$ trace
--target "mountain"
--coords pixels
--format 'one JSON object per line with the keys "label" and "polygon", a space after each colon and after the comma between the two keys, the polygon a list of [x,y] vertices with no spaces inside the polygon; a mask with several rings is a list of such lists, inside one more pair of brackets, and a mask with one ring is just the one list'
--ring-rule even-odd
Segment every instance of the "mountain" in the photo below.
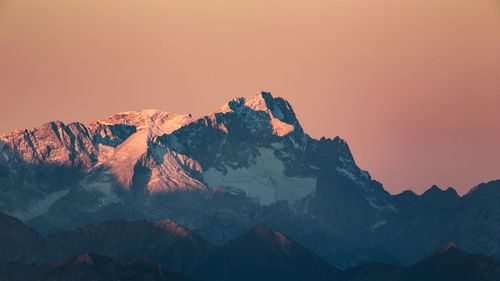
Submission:
{"label": "mountain", "polygon": [[187,274],[191,273],[210,256],[214,253],[217,248],[196,235],[189,230],[178,225],[172,221],[166,220],[153,222],[141,221],[130,222],[120,220],[116,221],[109,221],[93,225],[88,225],[74,230],[60,231],[48,236],[46,245],[42,255],[36,259],[42,262],[54,262],[84,252],[90,252],[120,260],[144,256],[178,272]]}
{"label": "mountain", "polygon": [[450,242],[446,246],[419,262],[407,268],[400,268],[392,265],[380,264],[369,264],[348,270],[341,274],[339,280],[346,281],[354,281],[358,280],[371,281],[418,281],[422,280],[435,281],[496,281],[500,280],[500,261],[485,255],[470,254],[462,250],[454,243]]}
{"label": "mountain", "polygon": [[500,180],[479,184],[466,194],[463,198],[463,206],[458,210],[460,221],[459,227],[457,228],[460,235],[454,240],[462,247],[466,250],[472,252],[486,254],[500,259],[499,250],[496,245],[500,245],[500,237],[495,233],[500,233],[500,209],[498,205],[498,198],[500,198]]}
{"label": "mountain", "polygon": [[70,258],[57,264],[49,265],[34,265],[10,263],[0,263],[0,279],[6,281],[30,280],[35,281],[65,281],[69,280],[78,281],[90,280],[97,281],[113,281],[117,280],[122,281],[188,281],[189,279],[169,270],[154,262],[145,258],[141,258],[125,261],[120,263],[108,257],[85,253]]}
{"label": "mountain", "polygon": [[[139,221],[132,222],[120,221],[110,221],[68,231],[59,231],[49,236],[46,241],[42,240],[39,247],[30,249],[29,258],[37,262],[40,266],[12,262],[0,264],[0,269],[5,268],[5,279],[10,280],[16,278],[37,279],[28,276],[45,276],[43,280],[70,280],[72,275],[91,280],[101,280],[102,276],[110,277],[117,271],[127,271],[129,276],[136,273],[132,269],[140,265],[138,274],[145,268],[158,268],[158,263],[188,276],[194,276],[201,280],[237,280],[244,279],[242,273],[250,279],[273,280],[307,280],[311,278],[315,280],[328,280],[340,271],[305,248],[278,232],[262,226],[257,226],[242,236],[231,241],[222,248],[211,245],[188,230],[169,220],[155,222]],[[24,248],[21,242],[13,246],[11,256],[5,260],[14,260],[18,258],[15,250]],[[119,265],[120,269],[116,269],[117,264],[110,256],[117,260],[130,260]],[[7,229],[0,229],[0,235],[5,236]],[[98,254],[83,254],[91,251]],[[5,214],[4,217],[15,220]],[[126,269],[121,269],[122,265],[126,265]]]}
{"label": "mountain", "polygon": [[0,210],[35,228],[45,235],[60,230],[67,230],[111,220],[142,220],[155,221],[170,219],[186,227],[213,244],[221,245],[243,234],[251,227],[261,224],[281,232],[331,262],[345,268],[365,262],[387,262],[407,265],[412,264],[448,241],[457,241],[464,249],[500,257],[498,230],[499,208],[496,203],[500,197],[499,180],[483,184],[461,198],[453,189],[444,190],[434,187],[421,195],[411,194],[391,195],[365,171],[357,166],[346,142],[338,137],[313,139],[304,131],[290,104],[284,99],[263,92],[249,98],[235,98],[213,112],[199,118],[156,110],[128,111],[84,124],[79,122],[67,124],[55,121],[31,129],[17,130],[0,136]]}
{"label": "mountain", "polygon": [[15,218],[0,212],[0,261],[7,261],[11,260],[24,261],[33,261],[33,254],[43,248],[45,243],[44,239],[36,230],[29,228]]}
{"label": "mountain", "polygon": [[240,281],[251,280],[334,280],[335,275],[340,271],[281,233],[260,225],[253,228],[244,235],[233,240],[217,251],[204,265],[197,273],[197,277],[201,280],[240,280]]}
{"label": "mountain", "polygon": [[[500,281],[500,261],[483,254],[471,254],[462,250],[453,242],[422,260],[407,267],[381,263],[369,263],[342,271],[278,231],[259,225],[237,238],[230,241],[222,247],[213,246],[199,238],[190,231],[168,220],[156,222],[137,221],[133,222],[119,221],[110,221],[69,231],[59,231],[44,240],[39,234],[8,215],[1,215],[2,220],[14,223],[4,228],[0,228],[0,236],[5,238],[0,244],[3,249],[9,244],[9,252],[3,252],[3,260],[14,260],[35,261],[39,264],[29,264],[18,262],[0,262],[0,280],[10,281],[41,280],[188,280],[169,269],[174,267],[184,275],[200,280],[324,280],[347,281],[415,281],[419,280],[454,281],[468,280],[481,281]],[[72,254],[76,252],[90,250],[112,255],[115,259],[95,254]],[[16,233],[23,233],[27,231],[31,234],[17,237],[5,235],[17,229]]]}
{"label": "mountain", "polygon": [[352,268],[348,269],[343,272],[339,275],[337,280],[342,281],[404,281],[403,276],[404,269],[397,266],[391,264],[377,263],[368,263]]}
{"label": "mountain", "polygon": [[126,260],[138,257],[147,257],[175,271],[190,275],[206,261],[218,248],[186,229],[169,220],[151,222],[145,221],[134,221],[130,222],[121,220],[104,222],[93,225],[89,225],[73,230],[58,231],[50,235],[45,239],[36,231],[27,227],[23,223],[12,217],[0,212],[0,238],[1,261],[32,262],[40,264],[55,263],[82,253],[94,253],[120,260]]}
{"label": "mountain", "polygon": [[[18,130],[0,137],[0,188],[4,195],[0,199],[0,210],[16,217],[45,234],[62,229],[69,229],[106,220],[158,220],[169,218],[191,229],[213,243],[222,244],[240,235],[248,228],[260,223],[284,230],[293,237],[308,242],[310,248],[325,249],[323,242],[316,245],[315,233],[303,235],[303,224],[311,225],[310,229],[323,232],[330,241],[327,254],[333,251],[342,252],[351,259],[358,260],[357,254],[352,255],[349,244],[356,244],[359,239],[366,241],[366,231],[383,213],[392,212],[388,193],[366,173],[357,167],[346,143],[339,138],[315,140],[305,134],[289,103],[268,93],[261,93],[249,98],[236,98],[204,117],[194,119],[187,115],[179,115],[153,110],[120,113],[88,124],[53,122],[28,130]],[[343,206],[330,204],[326,197],[335,200],[342,197]],[[344,218],[347,213],[352,214],[350,219]],[[298,225],[293,230],[289,225]]]}
{"label": "mountain", "polygon": [[407,269],[406,276],[406,280],[426,280],[459,281],[474,280],[479,281],[496,280],[500,280],[500,261],[494,259],[485,255],[475,255],[467,253],[457,247],[455,243],[451,242],[447,246],[420,262]]}
{"label": "mountain", "polygon": [[[443,190],[434,185],[420,196],[414,196],[407,193],[395,196],[393,201],[398,210],[397,215],[387,220],[385,224],[378,229],[377,244],[383,244],[390,253],[399,257],[399,264],[409,265],[424,257],[428,253],[450,241],[457,241],[466,251],[487,254],[500,259],[500,254],[496,245],[500,245],[500,239],[496,233],[500,230],[499,226],[500,216],[500,207],[495,203],[500,197],[500,179],[479,185],[468,193],[460,198],[452,188]],[[411,248],[407,245],[416,245]]]}

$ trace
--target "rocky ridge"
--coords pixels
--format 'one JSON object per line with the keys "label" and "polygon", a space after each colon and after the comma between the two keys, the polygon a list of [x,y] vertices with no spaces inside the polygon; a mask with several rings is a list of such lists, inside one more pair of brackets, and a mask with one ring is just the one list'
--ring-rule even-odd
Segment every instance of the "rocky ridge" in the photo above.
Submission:
{"label": "rocky ridge", "polygon": [[45,234],[108,220],[157,220],[172,219],[215,244],[223,244],[240,235],[255,224],[263,224],[284,233],[335,264],[346,267],[365,261],[383,261],[405,264],[411,263],[450,240],[458,241],[466,250],[500,256],[497,221],[500,217],[495,198],[499,198],[499,180],[484,184],[461,198],[451,189],[443,192],[435,186],[421,196],[409,193],[393,196],[356,165],[347,143],[338,137],[314,139],[305,133],[288,101],[264,92],[248,98],[235,98],[212,113],[199,118],[153,110],[124,112],[86,124],[77,122],[68,124],[56,121],[31,129],[14,131],[0,136],[0,210],[14,216]]}

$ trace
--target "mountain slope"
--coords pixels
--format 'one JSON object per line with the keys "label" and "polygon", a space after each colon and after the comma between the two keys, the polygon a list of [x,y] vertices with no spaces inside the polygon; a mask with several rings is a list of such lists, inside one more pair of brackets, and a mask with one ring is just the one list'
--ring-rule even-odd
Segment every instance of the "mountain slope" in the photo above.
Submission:
{"label": "mountain slope", "polygon": [[405,276],[406,280],[425,280],[460,281],[473,280],[477,281],[500,280],[500,261],[484,255],[475,255],[467,253],[460,249],[453,243],[451,243],[422,261],[412,266],[406,270]]}
{"label": "mountain slope", "polygon": [[187,281],[189,279],[167,269],[156,263],[144,258],[135,259],[119,263],[112,259],[107,257],[91,254],[80,254],[54,265],[40,265],[40,266],[10,263],[0,263],[0,279],[4,281],[16,281],[20,280],[43,281],[86,281],[90,280],[97,281],[134,281],[138,280],[149,281]]}
{"label": "mountain slope", "polygon": [[221,245],[238,236],[254,225],[263,224],[284,233],[326,259],[343,267],[378,261],[409,265],[449,240],[457,241],[467,250],[486,253],[500,258],[499,220],[500,208],[496,204],[500,198],[498,181],[481,185],[469,194],[460,198],[452,188],[444,191],[435,186],[421,196],[409,193],[393,196],[384,190],[383,186],[356,165],[347,143],[338,137],[315,139],[305,133],[290,104],[285,100],[264,92],[248,98],[235,98],[213,112],[199,118],[154,110],[132,111],[120,113],[85,124],[77,122],[68,124],[56,121],[29,130],[17,130],[0,136],[0,210],[17,218],[45,234],[110,220],[161,220],[168,218],[181,224],[213,243]]}
{"label": "mountain slope", "polygon": [[423,280],[432,281],[496,281],[500,280],[500,261],[494,259],[485,255],[478,255],[467,253],[457,247],[455,243],[452,242],[421,261],[407,268],[400,268],[392,265],[382,264],[368,264],[345,271],[340,275],[339,280],[344,281],[409,281],[419,281]]}
{"label": "mountain slope", "polygon": [[33,254],[43,248],[45,244],[45,241],[41,235],[33,229],[26,227],[23,223],[16,219],[1,212],[0,213],[0,261],[33,261]]}
{"label": "mountain slope", "polygon": [[280,233],[262,226],[256,226],[244,235],[231,241],[212,256],[197,273],[198,278],[204,280],[238,280],[242,281],[247,280],[331,280],[339,270],[327,263],[317,256]]}
{"label": "mountain slope", "polygon": [[170,268],[176,271],[188,274],[192,273],[194,269],[202,263],[216,250],[215,246],[200,238],[189,230],[184,228],[169,220],[153,222],[141,221],[128,222],[120,220],[118,221],[109,221],[94,225],[90,225],[70,231],[58,231],[48,237],[44,253],[38,259],[43,262],[49,261],[54,262],[84,252],[90,252],[120,260],[144,256]]}
{"label": "mountain slope", "polygon": [[[146,256],[182,273],[200,280],[298,280],[379,281],[455,280],[500,281],[500,261],[485,255],[467,253],[451,243],[417,263],[405,268],[387,264],[371,263],[343,271],[339,270],[280,232],[259,225],[220,248],[211,245],[188,230],[168,220],[155,222],[137,221],[133,222],[119,221],[111,221],[70,231],[60,231],[48,237],[47,242],[34,230],[28,228],[14,218],[0,213],[0,245],[3,260],[37,261],[44,265],[25,264],[17,262],[0,262],[0,280],[12,281],[32,280],[186,280],[185,278],[146,258],[135,258],[139,256]],[[112,256],[119,260],[127,260],[120,263],[104,256],[89,254],[73,254],[90,250]],[[56,264],[53,263],[66,257],[70,258]],[[54,264],[43,264],[50,261]]]}

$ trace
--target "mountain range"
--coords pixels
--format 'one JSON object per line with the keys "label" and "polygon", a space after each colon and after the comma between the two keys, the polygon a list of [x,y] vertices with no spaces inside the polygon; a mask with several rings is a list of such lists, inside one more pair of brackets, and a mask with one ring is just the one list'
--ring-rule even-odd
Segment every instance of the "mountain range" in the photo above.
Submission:
{"label": "mountain range", "polygon": [[55,264],[46,264],[42,265],[15,263],[14,262],[0,263],[0,279],[6,281],[70,281],[114,281],[118,280],[123,281],[187,281],[191,280],[177,273],[165,268],[161,265],[145,258],[140,258],[119,262],[107,257],[92,254],[84,253],[75,256]]}
{"label": "mountain range", "polygon": [[[0,238],[11,237],[13,233],[23,233],[28,235],[18,237],[18,241],[27,242],[10,245],[6,243],[0,244],[0,249],[4,254],[0,262],[0,280],[6,281],[45,280],[63,281],[70,280],[128,281],[137,280],[204,280],[208,281],[223,280],[256,280],[267,281],[278,280],[301,281],[309,280],[352,281],[414,281],[418,280],[461,281],[500,281],[500,261],[485,255],[470,254],[462,250],[453,242],[424,259],[408,267],[399,267],[391,264],[371,263],[345,270],[335,267],[280,232],[258,225],[223,246],[212,245],[194,234],[189,230],[170,221],[149,222],[143,221],[111,221],[50,235],[46,240],[32,235],[37,232],[30,229],[16,219],[7,215],[1,215],[0,220],[1,225],[10,224],[11,228],[0,228]],[[18,252],[26,253],[22,258],[31,260],[31,263],[13,262],[12,260],[20,259]],[[31,247],[36,243],[40,243],[39,247]]]}
{"label": "mountain range", "polygon": [[[134,257],[143,248],[151,249],[150,257],[161,258],[154,250],[176,253],[172,260],[154,260],[169,264],[176,271],[190,272],[189,266],[182,260],[195,258],[194,264],[208,262],[216,247],[237,244],[236,239],[258,224],[284,234],[327,261],[341,268],[348,268],[370,262],[388,262],[402,267],[413,264],[450,241],[454,241],[466,251],[500,257],[500,208],[497,203],[500,198],[500,180],[480,184],[461,197],[451,188],[444,190],[434,186],[419,196],[410,190],[394,196],[390,194],[366,172],[357,166],[346,142],[338,137],[315,139],[305,133],[289,103],[283,99],[263,92],[249,98],[235,98],[210,114],[199,118],[154,110],[133,111],[115,114],[107,118],[86,123],[77,122],[66,124],[59,121],[50,122],[35,128],[15,131],[0,136],[0,210],[37,230],[26,229],[7,237],[31,237],[27,241],[35,241],[26,249],[40,247],[42,238],[61,247],[49,260],[55,262],[69,254],[77,254],[85,248],[95,251],[91,246],[100,241],[113,249],[113,243],[123,243],[131,246],[116,253],[102,247],[102,254],[121,259]],[[178,241],[171,245],[160,239],[154,243],[148,237],[132,242],[138,230],[151,236],[174,235]],[[198,253],[188,257],[177,246],[194,239]],[[66,234],[76,232],[81,236],[69,235],[76,241],[88,244],[71,250],[59,241],[67,241]],[[111,233],[131,233],[120,241],[105,238]],[[31,262],[37,259],[20,251],[15,260]],[[191,231],[174,234],[165,230],[178,227],[177,222]],[[220,260],[233,260],[222,251]],[[21,222],[11,221],[14,226]]]}

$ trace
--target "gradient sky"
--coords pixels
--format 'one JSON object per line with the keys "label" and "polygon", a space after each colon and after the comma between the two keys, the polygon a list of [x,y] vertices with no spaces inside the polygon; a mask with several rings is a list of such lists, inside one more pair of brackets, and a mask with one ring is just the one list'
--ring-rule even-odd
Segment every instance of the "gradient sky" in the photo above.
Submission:
{"label": "gradient sky", "polygon": [[420,194],[434,183],[443,188],[453,186],[462,194],[478,183],[500,177],[500,2],[496,0],[255,0],[248,1],[230,0],[0,0],[0,132],[36,126],[51,120],[86,121],[102,118],[115,112],[147,108],[154,108],[177,113],[191,113],[198,116],[211,112],[234,96],[249,96],[260,90],[267,90],[290,101],[304,128],[313,137],[341,137],[347,140],[359,166],[368,171],[393,194],[409,188]]}

